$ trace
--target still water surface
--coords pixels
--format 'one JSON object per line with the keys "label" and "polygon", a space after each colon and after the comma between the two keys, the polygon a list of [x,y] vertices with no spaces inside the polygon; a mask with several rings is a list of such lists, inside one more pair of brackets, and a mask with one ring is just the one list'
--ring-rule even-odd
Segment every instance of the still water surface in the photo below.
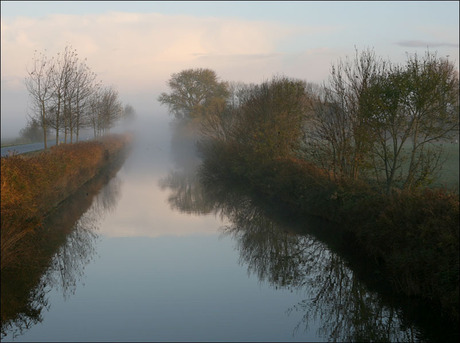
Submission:
{"label": "still water surface", "polygon": [[168,123],[156,122],[149,123],[155,134],[139,135],[132,152],[114,178],[107,176],[102,186],[97,186],[91,202],[87,204],[89,191],[50,220],[50,231],[71,227],[34,290],[30,307],[40,311],[24,311],[16,316],[16,321],[2,322],[2,341],[355,341],[359,340],[406,341],[424,340],[423,329],[403,319],[400,308],[388,306],[377,293],[370,291],[339,256],[307,233],[297,234],[285,222],[274,219],[249,198],[229,189],[218,189],[212,194],[205,194],[196,179],[196,168],[199,163],[191,143],[181,144],[180,139],[171,140]]}

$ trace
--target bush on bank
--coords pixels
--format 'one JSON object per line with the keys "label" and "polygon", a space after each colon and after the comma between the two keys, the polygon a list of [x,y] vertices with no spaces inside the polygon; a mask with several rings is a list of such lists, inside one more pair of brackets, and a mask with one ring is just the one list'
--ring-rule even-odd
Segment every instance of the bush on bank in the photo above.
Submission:
{"label": "bush on bank", "polygon": [[439,304],[443,308],[458,321],[459,288],[459,196],[442,189],[425,189],[417,192],[405,192],[395,193],[387,197],[380,197],[379,201],[374,201],[378,206],[374,207],[371,202],[358,202],[353,210],[348,211],[349,217],[355,219],[362,216],[361,223],[349,221],[348,228],[352,230],[366,254],[382,261],[386,273],[396,291],[412,296],[419,296]]}
{"label": "bush on bank", "polygon": [[20,243],[24,236],[39,227],[44,216],[99,172],[99,170],[120,152],[132,140],[130,135],[111,135],[97,141],[84,142],[54,146],[49,150],[36,154],[28,155],[16,155],[1,158],[1,269],[9,264],[14,254],[27,247],[22,247]]}

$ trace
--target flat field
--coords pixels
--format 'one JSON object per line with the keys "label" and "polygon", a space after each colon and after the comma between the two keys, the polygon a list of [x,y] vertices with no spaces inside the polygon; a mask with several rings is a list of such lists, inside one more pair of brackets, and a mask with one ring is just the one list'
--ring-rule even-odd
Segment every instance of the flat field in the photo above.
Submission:
{"label": "flat field", "polygon": [[444,143],[445,162],[442,164],[442,168],[440,172],[439,178],[433,183],[432,187],[444,187],[455,190],[459,192],[459,143]]}

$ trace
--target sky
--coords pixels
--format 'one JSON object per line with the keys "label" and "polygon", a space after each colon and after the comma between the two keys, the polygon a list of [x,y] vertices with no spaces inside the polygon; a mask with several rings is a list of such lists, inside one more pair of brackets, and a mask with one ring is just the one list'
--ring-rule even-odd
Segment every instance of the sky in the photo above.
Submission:
{"label": "sky", "polygon": [[281,75],[318,83],[327,81],[332,65],[343,59],[354,56],[355,49],[373,48],[376,55],[397,63],[405,62],[407,54],[417,53],[422,56],[427,49],[453,61],[459,69],[459,1],[353,1],[86,1],[1,1],[1,139],[17,136],[20,129],[26,125],[30,106],[24,80],[36,49],[51,57],[71,45],[98,76],[104,85],[115,87],[119,92],[122,102],[133,106],[139,116],[168,117],[167,110],[156,101],[161,92],[168,92],[167,82],[172,73],[191,68],[208,68],[214,70],[221,80],[260,83],[276,75]]}

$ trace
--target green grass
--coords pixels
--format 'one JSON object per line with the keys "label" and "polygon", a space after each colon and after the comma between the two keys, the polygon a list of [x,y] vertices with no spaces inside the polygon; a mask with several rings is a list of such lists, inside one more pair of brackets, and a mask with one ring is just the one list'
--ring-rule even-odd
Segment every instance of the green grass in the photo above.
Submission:
{"label": "green grass", "polygon": [[[443,150],[440,163],[441,167],[439,171],[436,172],[433,183],[429,184],[427,188],[443,188],[459,193],[459,143],[445,142],[442,143],[435,143],[434,146],[442,146]],[[404,144],[400,158],[406,158],[402,161],[401,166],[402,172],[404,176],[403,179],[407,176],[409,165],[409,160],[411,147],[411,143],[408,142]],[[384,179],[383,171],[380,178]]]}
{"label": "green grass", "polygon": [[440,172],[439,178],[432,185],[432,187],[443,187],[454,190],[459,191],[459,143],[445,143],[444,145],[446,161],[442,164],[442,168]]}

